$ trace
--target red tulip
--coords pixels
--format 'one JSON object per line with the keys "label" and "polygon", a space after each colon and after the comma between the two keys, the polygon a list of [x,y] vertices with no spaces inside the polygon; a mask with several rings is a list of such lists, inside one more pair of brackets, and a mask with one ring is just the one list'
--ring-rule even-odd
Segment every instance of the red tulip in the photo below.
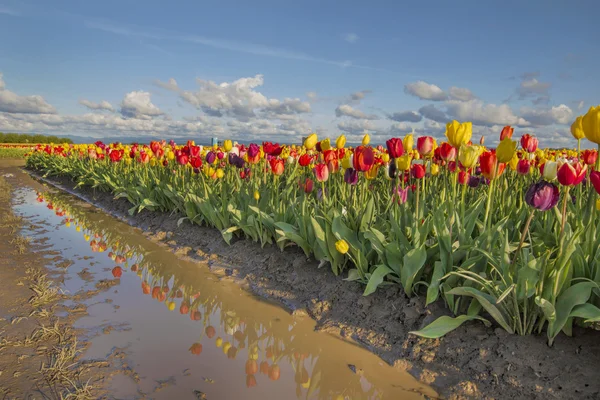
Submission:
{"label": "red tulip", "polygon": [[113,268],[112,273],[115,278],[120,278],[122,275],[122,268],[119,266],[117,266]]}
{"label": "red tulip", "polygon": [[310,193],[313,191],[314,183],[311,178],[306,178],[305,182],[302,186],[302,188],[306,194]]}
{"label": "red tulip", "polygon": [[189,160],[190,165],[194,168],[200,168],[202,165],[202,161],[200,157],[198,157],[192,156]]}
{"label": "red tulip", "polygon": [[535,152],[538,146],[538,139],[534,136],[527,134],[526,134],[521,137],[521,145],[524,150],[530,153],[531,153]]}
{"label": "red tulip", "polygon": [[209,339],[213,338],[215,336],[216,332],[215,328],[212,326],[207,326],[205,330],[206,334]]}
{"label": "red tulip", "polygon": [[[388,152],[391,158],[396,158],[401,157],[404,153],[404,151],[402,139],[398,138],[392,138],[386,141],[386,145],[388,150]],[[355,169],[361,171],[361,170],[355,167]],[[355,152],[355,160],[356,158],[356,150]],[[359,146],[359,148],[362,147],[364,148],[364,146]],[[363,169],[362,172],[366,172]],[[365,169],[368,170],[369,168]]]}
{"label": "red tulip", "polygon": [[579,162],[563,162],[558,169],[557,174],[557,178],[560,184],[567,186],[573,186],[577,185],[582,182],[586,175],[587,169],[587,165],[583,165]]}
{"label": "red tulip", "polygon": [[465,171],[461,170],[458,175],[458,181],[461,185],[465,185],[468,183],[469,179],[469,173]]}
{"label": "red tulip", "polygon": [[192,354],[196,355],[200,355],[202,351],[202,344],[198,343],[194,343],[190,348],[189,350]]}
{"label": "red tulip", "polygon": [[440,157],[445,161],[454,161],[456,157],[456,148],[446,142],[443,142],[439,148],[440,150]]}
{"label": "red tulip", "polygon": [[417,179],[421,179],[424,177],[426,172],[425,167],[423,164],[413,164],[413,165],[411,169],[412,176]]}
{"label": "red tulip", "polygon": [[328,180],[329,174],[329,170],[326,164],[316,164],[314,168],[315,175],[318,182],[325,182]]}
{"label": "red tulip", "polygon": [[256,379],[254,375],[247,375],[246,382],[246,384],[248,388],[254,387],[258,384],[257,383]]}
{"label": "red tulip", "polygon": [[517,172],[522,175],[527,175],[530,171],[530,160],[520,159],[517,165]]}
{"label": "red tulip", "polygon": [[426,156],[430,155],[433,150],[434,139],[432,137],[428,136],[422,136],[417,139],[417,149],[419,153],[423,156]]}
{"label": "red tulip", "polygon": [[497,158],[495,152],[491,151],[487,151],[481,154],[479,161],[482,175],[491,180],[496,178],[501,175],[505,168],[506,164],[497,162]]}
{"label": "red tulip", "polygon": [[[362,172],[367,172],[375,162],[374,154],[372,148],[363,146],[359,146],[354,150],[353,161],[353,165],[355,170]],[[400,140],[400,145],[399,145],[402,150],[400,153],[394,153],[402,155],[403,151],[402,145]],[[398,146],[396,144],[396,150],[398,150]]]}
{"label": "red tulip", "polygon": [[337,159],[337,152],[334,150],[328,150],[323,153],[323,161],[324,159],[325,163],[329,163],[331,161],[336,161]]}
{"label": "red tulip", "polygon": [[271,169],[274,175],[278,176],[283,174],[284,170],[284,164],[283,160],[277,158],[273,158],[269,161],[271,168]]}
{"label": "red tulip", "polygon": [[264,153],[275,157],[280,155],[282,152],[283,148],[277,143],[274,144],[270,142],[263,142],[263,149]]}
{"label": "red tulip", "polygon": [[177,156],[177,162],[181,165],[185,165],[188,163],[189,159],[189,158],[186,154],[180,153],[181,154]]}
{"label": "red tulip", "polygon": [[189,305],[187,301],[183,301],[180,306],[180,314],[184,315],[188,313],[189,311]]}
{"label": "red tulip", "polygon": [[581,157],[584,163],[591,166],[595,165],[596,162],[598,157],[598,152],[595,150],[584,150],[581,155]]}
{"label": "red tulip", "polygon": [[193,157],[200,157],[200,153],[201,149],[200,146],[189,146],[189,155]]}
{"label": "red tulip", "polygon": [[149,154],[146,154],[148,153],[142,151],[141,153],[140,151],[140,159],[139,161],[144,164],[147,164],[149,162],[150,158]]}
{"label": "red tulip", "polygon": [[109,156],[110,160],[113,162],[119,162],[122,158],[124,154],[124,150],[111,150]]}
{"label": "red tulip", "polygon": [[309,165],[311,161],[311,156],[310,156],[307,154],[302,154],[304,155],[300,156],[298,161],[300,166],[305,167]]}
{"label": "red tulip", "polygon": [[598,171],[592,171],[590,174],[590,180],[597,193],[600,194],[600,172]]}
{"label": "red tulip", "polygon": [[510,126],[505,126],[502,130],[500,136],[500,141],[501,141],[507,138],[512,138],[514,130],[515,129]]}

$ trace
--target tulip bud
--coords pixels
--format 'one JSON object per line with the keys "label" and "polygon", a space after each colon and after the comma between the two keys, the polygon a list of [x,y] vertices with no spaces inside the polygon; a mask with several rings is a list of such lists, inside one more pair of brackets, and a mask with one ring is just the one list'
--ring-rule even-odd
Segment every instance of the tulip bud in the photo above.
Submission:
{"label": "tulip bud", "polygon": [[403,142],[403,147],[405,151],[410,152],[413,150],[414,142],[414,138],[413,134],[406,134],[404,138],[402,142]]}
{"label": "tulip bud", "polygon": [[364,135],[362,140],[362,144],[363,146],[367,146],[370,142],[370,137],[368,133]]}
{"label": "tulip bud", "polygon": [[346,142],[346,138],[343,134],[339,136],[336,141],[336,147],[337,149],[341,149],[344,148]]}
{"label": "tulip bud", "polygon": [[260,199],[260,195],[258,191],[254,191],[254,192],[253,196],[256,201],[258,201]]}
{"label": "tulip bud", "polygon": [[595,107],[590,107],[587,113],[583,116],[582,121],[582,127],[586,138],[592,142],[600,145],[600,105]]}
{"label": "tulip bud", "polygon": [[347,242],[345,240],[341,239],[341,240],[336,241],[335,246],[336,250],[340,253],[342,254],[346,254],[349,250],[349,246]]}
{"label": "tulip bud", "polygon": [[541,211],[546,211],[554,207],[558,202],[560,196],[558,187],[555,184],[542,180],[531,185],[525,195],[525,200],[527,204]]}
{"label": "tulip bud", "polygon": [[223,150],[226,152],[230,152],[233,146],[233,145],[231,140],[224,140],[223,145]]}
{"label": "tulip bud", "polygon": [[309,150],[313,149],[316,145],[318,140],[316,133],[313,133],[307,137],[304,143],[304,147]]}

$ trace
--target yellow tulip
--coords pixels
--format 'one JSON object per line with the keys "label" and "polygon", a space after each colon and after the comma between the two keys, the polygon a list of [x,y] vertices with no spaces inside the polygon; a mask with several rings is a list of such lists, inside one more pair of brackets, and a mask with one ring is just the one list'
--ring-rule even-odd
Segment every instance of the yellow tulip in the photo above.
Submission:
{"label": "yellow tulip", "polygon": [[501,141],[496,150],[496,155],[499,163],[507,163],[512,159],[516,152],[517,142],[509,138],[505,138],[505,139]]}
{"label": "yellow tulip", "polygon": [[254,191],[254,192],[253,196],[256,201],[258,201],[260,198],[260,193],[258,191]]}
{"label": "yellow tulip", "polygon": [[518,155],[517,157],[516,153],[515,153],[509,162],[509,167],[514,171],[516,171],[519,160]]}
{"label": "yellow tulip", "polygon": [[396,168],[401,171],[406,171],[410,168],[411,160],[410,156],[406,155],[397,158],[395,158]]}
{"label": "yellow tulip", "polygon": [[341,161],[342,166],[344,169],[353,168],[351,156],[348,151],[345,156]]}
{"label": "yellow tulip", "polygon": [[411,152],[413,148],[414,144],[414,138],[413,133],[405,135],[405,136],[403,140],[403,147],[406,153],[407,152]]}
{"label": "yellow tulip", "polygon": [[446,124],[446,136],[450,144],[455,147],[459,148],[461,145],[466,144],[471,140],[472,132],[472,122],[467,122],[459,123],[458,121],[454,120]]}
{"label": "yellow tulip", "polygon": [[331,145],[330,140],[331,139],[327,138],[323,140],[322,140],[320,145],[321,149],[323,152],[328,150],[331,149]]}
{"label": "yellow tulip", "polygon": [[304,147],[309,150],[314,148],[315,147],[318,140],[317,134],[316,133],[312,133],[312,134],[308,136],[304,142]]}
{"label": "yellow tulip", "polygon": [[378,172],[379,166],[380,165],[374,164],[373,165],[369,170],[365,172],[365,177],[369,180],[376,178]]}
{"label": "yellow tulip", "polygon": [[475,166],[478,160],[480,154],[480,150],[478,146],[471,146],[461,145],[458,154],[458,158],[461,164],[466,168],[471,168]]}
{"label": "yellow tulip", "polygon": [[571,126],[571,132],[573,137],[578,140],[582,139],[586,136],[585,135],[582,124],[583,116],[578,116],[575,120]]}
{"label": "yellow tulip", "polygon": [[176,306],[175,302],[172,301],[168,303],[168,308],[171,312],[172,311],[174,310]]}
{"label": "yellow tulip", "polygon": [[600,145],[600,105],[594,107],[590,107],[587,113],[583,116],[582,121],[582,125],[585,136],[590,141]]}
{"label": "yellow tulip", "polygon": [[431,164],[430,168],[430,172],[432,176],[435,176],[439,174],[440,170],[439,165],[437,164]]}
{"label": "yellow tulip", "polygon": [[215,342],[216,347],[221,347],[223,343],[223,339],[220,337],[218,337]]}
{"label": "yellow tulip", "polygon": [[346,254],[349,250],[349,246],[347,242],[345,240],[341,239],[341,240],[336,241],[335,246],[336,250],[340,253],[342,254]]}
{"label": "yellow tulip", "polygon": [[596,200],[596,208],[599,212],[600,211],[600,198]]}
{"label": "yellow tulip", "polygon": [[370,142],[370,138],[369,134],[365,134],[363,137],[362,141],[362,145],[365,146],[367,146]]}
{"label": "yellow tulip", "polygon": [[390,158],[390,157],[388,153],[383,153],[382,155],[381,153],[381,158],[384,163],[385,163],[389,162]]}
{"label": "yellow tulip", "polygon": [[223,145],[223,149],[226,153],[227,152],[231,151],[233,144],[231,140],[224,140]]}
{"label": "yellow tulip", "polygon": [[217,169],[216,174],[217,178],[221,179],[222,178],[224,177],[224,171],[221,169]]}
{"label": "yellow tulip", "polygon": [[346,143],[346,139],[345,135],[341,134],[336,140],[336,148],[338,149],[343,149]]}
{"label": "yellow tulip", "polygon": [[175,154],[171,151],[170,150],[167,154],[168,161],[169,160],[173,160],[175,158]]}

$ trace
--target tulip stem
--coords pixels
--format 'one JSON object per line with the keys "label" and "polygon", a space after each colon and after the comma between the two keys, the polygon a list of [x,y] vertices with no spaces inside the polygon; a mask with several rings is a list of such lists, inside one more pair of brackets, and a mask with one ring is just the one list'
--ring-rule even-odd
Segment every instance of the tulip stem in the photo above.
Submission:
{"label": "tulip stem", "polygon": [[567,186],[563,201],[562,213],[562,217],[561,228],[559,238],[562,237],[566,220],[567,204],[567,203],[569,196],[570,186]]}
{"label": "tulip stem", "polygon": [[532,209],[525,224],[520,240],[520,242],[518,246],[514,256],[511,262],[511,266],[512,265],[516,262],[518,258],[525,239],[525,238],[530,226],[530,224],[534,216],[535,210],[536,209]]}
{"label": "tulip stem", "polygon": [[484,220],[484,228],[486,231],[489,227],[489,222],[490,218],[489,217],[491,206],[493,194],[495,183],[495,179],[490,179],[488,195]]}
{"label": "tulip stem", "polygon": [[419,182],[417,182],[416,187],[416,206],[415,211],[417,223],[417,227],[418,226],[419,216],[419,202],[420,186]]}

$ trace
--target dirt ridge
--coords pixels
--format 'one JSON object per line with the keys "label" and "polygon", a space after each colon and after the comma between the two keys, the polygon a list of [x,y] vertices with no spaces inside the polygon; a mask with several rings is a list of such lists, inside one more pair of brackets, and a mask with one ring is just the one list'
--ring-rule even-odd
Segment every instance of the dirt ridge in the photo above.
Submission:
{"label": "dirt ridge", "polygon": [[294,312],[307,312],[317,323],[316,329],[338,335],[359,344],[378,355],[385,361],[409,372],[448,398],[575,399],[600,399],[600,382],[597,371],[600,364],[600,332],[575,327],[573,339],[560,334],[552,348],[547,347],[545,336],[512,336],[499,328],[486,328],[478,322],[467,323],[440,340],[426,340],[410,335],[409,331],[420,329],[439,316],[449,314],[442,303],[437,303],[425,308],[423,298],[408,298],[398,285],[382,287],[368,297],[362,297],[362,285],[336,277],[326,268],[317,269],[319,263],[307,259],[299,249],[290,248],[281,253],[275,246],[260,247],[258,243],[243,239],[233,240],[230,247],[224,242],[218,230],[185,222],[178,226],[179,215],[144,210],[134,217],[128,215],[129,203],[124,199],[114,199],[111,194],[98,192],[88,188],[75,188],[74,183],[64,178],[43,178],[34,171],[27,171],[33,176],[70,193],[141,230],[152,240],[170,247],[178,256],[195,260],[207,260],[211,269],[226,273],[247,283],[251,291],[264,298],[277,301]]}

